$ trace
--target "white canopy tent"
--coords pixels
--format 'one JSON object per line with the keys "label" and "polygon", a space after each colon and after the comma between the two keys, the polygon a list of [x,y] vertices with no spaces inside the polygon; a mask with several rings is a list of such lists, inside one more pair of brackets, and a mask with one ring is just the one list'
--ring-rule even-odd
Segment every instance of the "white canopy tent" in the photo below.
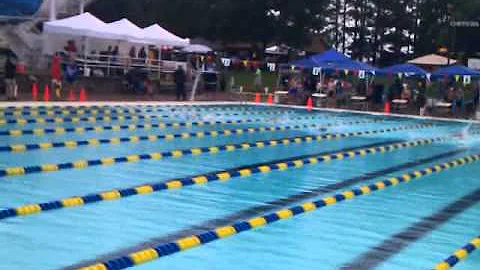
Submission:
{"label": "white canopy tent", "polygon": [[289,52],[290,47],[283,45],[275,45],[270,47],[269,47],[265,49],[265,53],[269,54],[280,55],[288,55],[288,50]]}
{"label": "white canopy tent", "polygon": [[83,49],[79,48],[84,54],[88,52],[88,47],[99,48],[103,48],[107,46],[107,44],[113,40],[124,40],[125,36],[118,32],[114,31],[105,23],[91,14],[87,12],[82,14],[64,19],[52,21],[44,23],[44,53],[48,54],[52,54],[57,51],[61,51],[68,40],[73,40],[78,44],[82,44]]}
{"label": "white canopy tent", "polygon": [[[44,48],[43,53],[47,55],[52,55],[57,52],[64,52],[68,42],[72,40],[75,44],[77,49],[77,54],[73,54],[77,61],[83,63],[85,71],[90,66],[98,66],[107,67],[107,74],[111,68],[126,67],[132,65],[142,66],[161,69],[165,67],[165,62],[157,61],[162,59],[161,54],[161,46],[182,47],[187,47],[190,43],[189,39],[183,39],[169,32],[157,24],[151,26],[144,29],[140,28],[126,18],[108,24],[87,12],[76,16],[44,23]],[[139,47],[144,49],[147,53],[147,57],[131,57],[129,52],[133,51],[138,55],[140,51]],[[107,53],[107,48],[113,49],[118,46],[118,54],[112,55]],[[148,50],[149,45],[154,45],[158,47],[158,55],[153,50]]]}
{"label": "white canopy tent", "polygon": [[107,28],[109,32],[115,34],[113,35],[121,36],[124,40],[133,42],[134,43],[138,43],[151,44],[153,43],[147,40],[144,33],[142,29],[134,24],[126,18],[124,18],[117,21],[107,24]]}
{"label": "white canopy tent", "polygon": [[82,14],[64,19],[53,21],[48,22],[44,23],[44,33],[47,34],[58,35],[81,36],[95,37],[99,38],[108,39],[117,39],[122,38],[108,30],[107,24],[102,21],[91,14],[87,12]]}
{"label": "white canopy tent", "polygon": [[183,49],[184,52],[190,53],[194,53],[205,54],[213,51],[213,49],[205,45],[197,44],[191,44]]}
{"label": "white canopy tent", "polygon": [[148,40],[157,45],[163,46],[184,47],[188,46],[190,43],[189,39],[184,39],[175,35],[163,28],[157,24],[155,24],[150,26],[143,29],[144,39]]}

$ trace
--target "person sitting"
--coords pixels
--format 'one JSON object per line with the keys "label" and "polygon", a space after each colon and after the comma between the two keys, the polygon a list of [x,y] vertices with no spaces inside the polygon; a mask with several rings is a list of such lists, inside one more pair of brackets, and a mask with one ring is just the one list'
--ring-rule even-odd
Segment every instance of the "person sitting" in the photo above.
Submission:
{"label": "person sitting", "polygon": [[454,98],[452,105],[452,113],[455,114],[457,108],[461,108],[462,113],[463,112],[465,111],[464,104],[464,90],[462,87],[458,87],[455,91]]}
{"label": "person sitting", "polygon": [[358,83],[356,89],[356,95],[358,96],[367,97],[367,87],[366,83],[364,79],[361,79]]}
{"label": "person sitting", "polygon": [[400,97],[400,99],[410,101],[412,97],[412,92],[409,85],[408,84],[404,84],[403,87]]}
{"label": "person sitting", "polygon": [[344,87],[345,86],[343,82],[340,80],[336,80],[335,87],[335,95],[336,103],[337,107],[344,106],[346,105],[347,94]]}
{"label": "person sitting", "polygon": [[116,45],[111,53],[112,58],[112,62],[114,62],[114,63],[118,61],[119,51],[119,47],[117,44],[117,47]]}

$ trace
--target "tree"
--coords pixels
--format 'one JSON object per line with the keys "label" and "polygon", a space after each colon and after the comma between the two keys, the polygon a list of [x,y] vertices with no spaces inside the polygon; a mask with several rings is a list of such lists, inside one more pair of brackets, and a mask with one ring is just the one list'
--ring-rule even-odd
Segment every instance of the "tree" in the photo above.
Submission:
{"label": "tree", "polygon": [[477,20],[480,12],[480,1],[450,0],[400,0],[396,1],[374,0],[249,0],[178,0],[174,1],[160,0],[104,0],[94,2],[88,9],[105,21],[111,21],[126,17],[142,27],[157,22],[166,28],[184,37],[200,37],[223,42],[246,42],[265,45],[272,42],[284,43],[301,48],[305,46],[313,35],[322,35],[327,42],[337,49],[351,55],[355,59],[366,60],[379,65],[386,65],[400,62],[421,54],[435,52],[440,47],[448,47],[452,51],[461,51],[471,55],[480,50],[480,28],[453,28],[449,26],[451,20]]}

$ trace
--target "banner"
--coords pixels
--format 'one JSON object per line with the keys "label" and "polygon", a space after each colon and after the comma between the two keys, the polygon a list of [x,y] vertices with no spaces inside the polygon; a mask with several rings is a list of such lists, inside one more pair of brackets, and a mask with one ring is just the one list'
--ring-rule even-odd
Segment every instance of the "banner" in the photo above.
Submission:
{"label": "banner", "polygon": [[365,79],[366,75],[366,74],[365,70],[359,70],[358,73],[358,77],[361,79]]}
{"label": "banner", "polygon": [[267,63],[267,67],[270,72],[275,72],[276,70],[276,63]]}
{"label": "banner", "polygon": [[312,71],[312,75],[316,76],[320,75],[321,71],[321,68],[317,67],[314,67]]}
{"label": "banner", "polygon": [[231,61],[232,63],[231,59],[227,58],[221,58],[221,61],[224,67],[230,67],[231,65]]}

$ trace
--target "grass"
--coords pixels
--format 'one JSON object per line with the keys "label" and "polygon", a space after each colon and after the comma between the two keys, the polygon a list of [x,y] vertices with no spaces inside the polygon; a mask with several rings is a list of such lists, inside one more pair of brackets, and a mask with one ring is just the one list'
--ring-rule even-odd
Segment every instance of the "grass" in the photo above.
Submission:
{"label": "grass", "polygon": [[268,72],[262,71],[262,85],[263,85],[262,89],[254,89],[255,72],[251,71],[228,71],[226,74],[227,82],[228,84],[233,76],[236,88],[237,87],[243,86],[244,91],[249,91],[256,92],[263,89],[263,87],[267,87],[270,89],[275,89],[277,80],[277,73]]}

